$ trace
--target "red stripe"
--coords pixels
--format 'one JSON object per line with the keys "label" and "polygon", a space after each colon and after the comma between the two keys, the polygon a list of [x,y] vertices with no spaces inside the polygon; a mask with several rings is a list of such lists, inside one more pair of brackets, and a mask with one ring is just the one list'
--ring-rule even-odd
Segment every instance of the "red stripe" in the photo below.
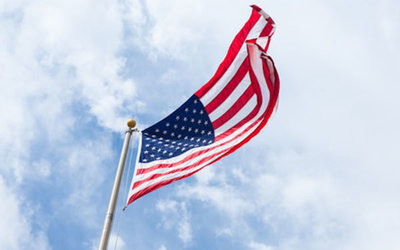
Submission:
{"label": "red stripe", "polygon": [[223,62],[222,62],[214,75],[202,88],[194,94],[200,98],[206,94],[225,73],[232,63],[236,57],[242,46],[246,40],[249,33],[261,16],[254,8],[249,19],[234,39]]}
{"label": "red stripe", "polygon": [[224,88],[205,108],[208,114],[209,114],[215,110],[234,90],[239,84],[241,82],[248,71],[248,58],[246,57],[236,73],[229,82]]}
{"label": "red stripe", "polygon": [[[228,136],[234,132],[246,123],[255,117],[261,108],[262,102],[263,97],[261,93],[260,84],[255,76],[255,75],[251,67],[249,69],[249,74],[251,82],[251,85],[250,85],[253,89],[257,96],[257,103],[254,109],[243,119],[236,124],[230,129],[217,136],[214,141],[218,141]],[[249,58],[248,56],[248,60],[250,60]]]}
{"label": "red stripe", "polygon": [[180,176],[176,178],[162,181],[154,184],[144,189],[134,193],[129,199],[128,203],[126,204],[128,205],[139,198],[153,191],[171,183],[178,180],[183,179],[192,175],[203,169],[205,166],[195,171],[182,176]]}
{"label": "red stripe", "polygon": [[223,125],[238,113],[243,107],[251,98],[254,94],[254,89],[251,84],[248,87],[233,105],[221,116],[216,120],[212,122],[212,123],[214,130],[215,130],[222,126]]}
{"label": "red stripe", "polygon": [[251,7],[258,12],[262,11],[262,9],[256,5],[252,5],[249,7]]}

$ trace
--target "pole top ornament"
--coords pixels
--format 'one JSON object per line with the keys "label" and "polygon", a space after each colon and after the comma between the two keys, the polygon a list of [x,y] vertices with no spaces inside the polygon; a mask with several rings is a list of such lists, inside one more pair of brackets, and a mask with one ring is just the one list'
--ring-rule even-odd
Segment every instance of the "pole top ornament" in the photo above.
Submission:
{"label": "pole top ornament", "polygon": [[136,126],[136,121],[133,119],[131,119],[127,121],[127,126],[132,129]]}

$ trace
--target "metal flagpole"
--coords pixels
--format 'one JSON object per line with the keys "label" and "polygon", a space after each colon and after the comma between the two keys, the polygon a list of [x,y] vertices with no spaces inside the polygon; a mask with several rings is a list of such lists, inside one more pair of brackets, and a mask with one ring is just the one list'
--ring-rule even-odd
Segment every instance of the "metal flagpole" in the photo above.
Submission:
{"label": "metal flagpole", "polygon": [[104,224],[98,250],[106,250],[108,243],[111,230],[114,213],[118,197],[121,181],[123,174],[127,153],[129,146],[130,139],[133,131],[136,131],[133,129],[136,125],[136,121],[132,119],[127,122],[128,128],[125,134],[125,138],[118,166],[110,199],[108,206],[108,209],[106,215]]}

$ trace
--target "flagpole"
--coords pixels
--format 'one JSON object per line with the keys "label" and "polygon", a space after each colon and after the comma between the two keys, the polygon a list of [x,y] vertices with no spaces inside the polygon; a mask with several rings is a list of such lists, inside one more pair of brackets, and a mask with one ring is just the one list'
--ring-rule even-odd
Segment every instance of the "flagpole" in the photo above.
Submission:
{"label": "flagpole", "polygon": [[108,208],[105,219],[101,237],[98,250],[106,250],[109,240],[114,214],[115,209],[118,197],[121,181],[123,174],[127,153],[129,146],[130,139],[133,131],[136,131],[133,129],[136,125],[136,121],[132,119],[127,122],[128,129],[125,134],[125,137],[122,149],[118,166],[111,195],[108,206]]}

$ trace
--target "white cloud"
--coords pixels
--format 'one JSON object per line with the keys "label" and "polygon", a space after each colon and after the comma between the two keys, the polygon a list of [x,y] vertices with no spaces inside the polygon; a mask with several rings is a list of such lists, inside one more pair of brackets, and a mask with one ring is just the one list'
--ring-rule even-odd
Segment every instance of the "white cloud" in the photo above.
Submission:
{"label": "white cloud", "polygon": [[162,244],[158,250],[167,250],[167,248],[163,245]]}
{"label": "white cloud", "polygon": [[162,214],[162,221],[161,225],[165,228],[170,230],[171,229],[176,229],[178,236],[185,246],[191,243],[192,239],[192,230],[190,222],[190,214],[187,210],[186,205],[184,202],[179,203],[173,200],[159,200],[156,205],[157,210],[159,210]]}
{"label": "white cloud", "polygon": [[0,233],[3,237],[0,237],[0,248],[11,250],[36,249],[40,250],[51,249],[48,242],[45,232],[41,230],[36,230],[34,233],[30,224],[30,219],[31,212],[29,207],[24,207],[20,197],[17,197],[12,189],[7,186],[5,181],[0,175],[0,201],[1,199],[0,213],[4,215],[0,222]]}
{"label": "white cloud", "polygon": [[258,250],[273,250],[273,248],[269,246],[265,245],[264,244],[252,241],[248,244],[249,249]]}
{"label": "white cloud", "polygon": [[[14,213],[10,218],[15,220],[15,229],[7,231],[13,236],[4,239],[1,249],[48,249],[47,236],[51,234],[54,238],[59,232],[47,232],[47,227],[59,226],[62,216],[69,214],[69,223],[79,223],[82,231],[92,228],[97,228],[97,216],[100,199],[99,189],[104,182],[105,173],[104,164],[113,157],[110,131],[122,131],[128,115],[138,105],[135,82],[131,79],[121,76],[125,66],[125,59],[120,55],[123,48],[123,17],[120,4],[108,1],[88,1],[84,3],[77,1],[44,1],[0,1],[0,18],[0,90],[0,176],[3,180],[0,192],[8,194],[9,200],[2,196],[1,203],[5,202]],[[24,214],[22,202],[14,201],[13,196],[37,209],[32,217]],[[0,230],[9,230],[6,222],[1,224]],[[36,224],[49,224],[41,230]],[[54,192],[58,193],[55,200]],[[14,237],[20,238],[17,242]]]}

